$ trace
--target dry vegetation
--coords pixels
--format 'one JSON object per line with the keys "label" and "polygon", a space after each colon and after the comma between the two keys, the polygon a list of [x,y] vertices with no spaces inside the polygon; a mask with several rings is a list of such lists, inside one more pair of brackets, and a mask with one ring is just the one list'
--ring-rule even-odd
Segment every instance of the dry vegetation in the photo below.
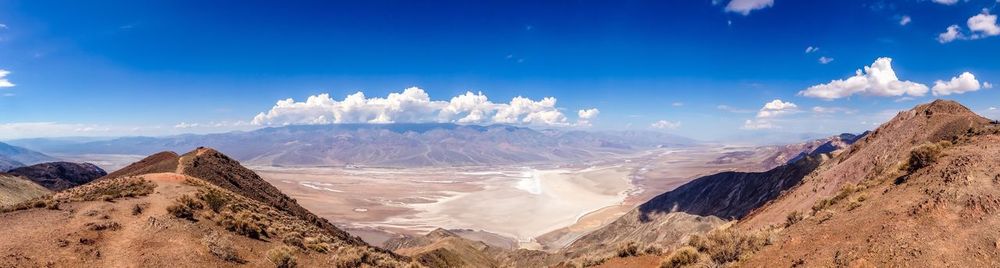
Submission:
{"label": "dry vegetation", "polygon": [[[192,197],[184,195],[176,199],[172,205],[168,207],[170,214],[178,218],[193,220],[209,220],[233,233],[255,239],[269,241],[280,241],[283,245],[274,248],[267,253],[267,258],[278,267],[297,267],[296,254],[322,254],[333,253],[329,260],[337,267],[359,267],[365,265],[380,267],[398,267],[406,265],[389,254],[373,248],[348,244],[343,241],[335,239],[316,226],[265,204],[230,192],[199,180],[188,179],[185,183],[199,188],[198,193]],[[228,261],[235,261],[241,259],[226,249],[225,243],[214,239],[205,242],[212,254]]]}

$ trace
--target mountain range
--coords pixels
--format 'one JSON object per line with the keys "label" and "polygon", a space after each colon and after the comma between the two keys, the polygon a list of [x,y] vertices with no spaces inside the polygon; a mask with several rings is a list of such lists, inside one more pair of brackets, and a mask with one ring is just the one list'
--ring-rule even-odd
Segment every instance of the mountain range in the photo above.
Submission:
{"label": "mountain range", "polygon": [[31,165],[44,162],[55,161],[55,158],[46,155],[41,153],[24,148],[0,142],[0,172],[27,165]]}
{"label": "mountain range", "polygon": [[992,267],[999,263],[1000,187],[1000,123],[979,116],[956,102],[939,100],[907,110],[871,132],[860,135],[842,135],[791,146],[773,161],[788,159],[782,164],[763,172],[725,172],[703,176],[645,202],[613,222],[579,238],[563,250],[549,251],[502,248],[464,238],[449,230],[439,229],[422,236],[393,238],[380,248],[368,244],[319,218],[236,161],[218,151],[201,147],[182,155],[163,151],[98,179],[53,193],[19,176],[0,174],[0,200],[22,199],[0,208],[0,224],[10,230],[0,237],[0,267],[63,266],[178,266],[325,267],[728,267],[903,267],[907,266]]}
{"label": "mountain range", "polygon": [[639,131],[593,132],[547,129],[537,130],[530,128],[501,125],[480,126],[478,125],[434,124],[347,124],[291,126],[267,128],[252,131],[199,135],[185,135],[162,137],[126,137],[107,140],[74,142],[67,140],[33,139],[10,141],[14,144],[49,153],[76,154],[126,154],[147,155],[162,151],[182,151],[204,146],[216,148],[244,163],[254,165],[303,166],[331,166],[356,165],[409,167],[520,164],[524,163],[586,160],[662,146],[684,146],[694,144],[693,140],[664,133]]}

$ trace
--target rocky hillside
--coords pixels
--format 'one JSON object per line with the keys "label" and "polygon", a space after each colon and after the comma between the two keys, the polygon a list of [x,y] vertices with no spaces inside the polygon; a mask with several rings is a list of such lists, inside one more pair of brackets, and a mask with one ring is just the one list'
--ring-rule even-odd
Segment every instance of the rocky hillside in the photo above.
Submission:
{"label": "rocky hillside", "polygon": [[7,172],[9,174],[23,177],[53,191],[59,191],[87,183],[108,174],[105,171],[93,164],[87,163],[51,162],[13,169]]}
{"label": "rocky hillside", "polygon": [[12,205],[32,199],[41,197],[51,193],[51,191],[33,182],[22,177],[2,174],[0,174],[0,207]]}
{"label": "rocky hillside", "polygon": [[728,220],[739,219],[754,209],[779,196],[783,191],[796,185],[801,179],[812,171],[826,158],[825,154],[820,153],[800,159],[793,163],[781,166],[765,172],[725,172],[698,178],[669,192],[660,195],[643,204],[606,226],[576,240],[563,251],[570,259],[601,259],[612,257],[619,248],[631,243],[642,249],[650,247],[670,248],[681,244],[690,235],[708,232],[724,224]]}
{"label": "rocky hillside", "polygon": [[957,103],[948,101],[936,101],[900,114],[853,147],[850,152],[835,159],[772,204],[764,206],[738,226],[750,230],[772,225],[783,225],[773,245],[765,247],[744,262],[750,267],[766,264],[817,266],[907,266],[917,264],[921,266],[986,267],[1000,265],[1000,255],[996,249],[1000,233],[996,228],[1000,222],[1000,164],[1000,127]]}
{"label": "rocky hillside", "polygon": [[[69,267],[226,267],[238,266],[259,267],[403,267],[412,265],[408,259],[345,236],[343,231],[318,221],[307,211],[301,211],[268,188],[265,183],[228,158],[210,149],[202,148],[181,156],[169,153],[154,155],[142,162],[134,164],[126,172],[104,177],[90,183],[0,209],[0,225],[5,226],[5,235],[0,237],[0,267],[39,267],[46,266]],[[172,159],[174,170],[164,171],[163,167],[169,166]],[[189,174],[199,174],[208,178],[200,178]],[[221,179],[231,183],[219,185]],[[252,189],[240,187],[261,187]]]}

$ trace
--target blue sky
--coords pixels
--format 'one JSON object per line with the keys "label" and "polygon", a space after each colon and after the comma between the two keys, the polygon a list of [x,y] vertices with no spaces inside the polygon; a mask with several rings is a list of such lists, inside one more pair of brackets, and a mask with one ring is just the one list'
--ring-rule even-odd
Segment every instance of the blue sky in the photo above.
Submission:
{"label": "blue sky", "polygon": [[[716,0],[692,1],[437,1],[428,4],[409,1],[295,1],[289,4],[270,1],[36,1],[0,2],[0,69],[8,72],[0,83],[0,139],[48,136],[110,136],[217,132],[273,125],[309,123],[433,121],[437,122],[508,123],[560,128],[661,130],[701,139],[750,139],[781,134],[828,134],[869,129],[891,117],[895,112],[937,98],[955,99],[986,116],[1000,118],[1000,89],[988,88],[1000,79],[1000,33],[995,31],[997,0],[860,1]],[[386,109],[379,98],[414,87],[429,97],[430,103],[406,102],[397,110]],[[832,80],[846,79],[882,58],[890,58],[897,83],[874,74],[823,87]],[[445,116],[441,111],[458,107],[444,102],[469,91],[486,95],[489,102]],[[359,90],[367,97],[357,108],[340,101]],[[296,100],[285,107],[275,103],[288,97]],[[517,96],[528,98],[521,104],[510,103]],[[315,106],[302,102],[317,95]],[[937,79],[947,83],[935,88]]]}

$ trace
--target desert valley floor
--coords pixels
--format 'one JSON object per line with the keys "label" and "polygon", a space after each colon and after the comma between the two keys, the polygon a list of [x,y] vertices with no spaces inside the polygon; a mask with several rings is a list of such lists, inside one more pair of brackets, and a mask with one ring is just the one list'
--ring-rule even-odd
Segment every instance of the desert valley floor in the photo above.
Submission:
{"label": "desert valley floor", "polygon": [[[464,237],[501,247],[558,250],[585,234],[607,224],[649,198],[683,184],[699,176],[730,170],[753,171],[763,170],[761,158],[774,152],[761,152],[759,148],[731,146],[705,146],[685,149],[657,149],[631,155],[597,161],[519,166],[404,168],[360,167],[305,167],[249,166],[266,180],[297,200],[303,206],[372,244],[379,245],[388,239],[401,235],[420,235],[437,228],[453,230]],[[65,159],[80,161],[106,159],[98,164],[112,171],[140,157],[124,155],[85,155],[81,156],[59,155]]]}

